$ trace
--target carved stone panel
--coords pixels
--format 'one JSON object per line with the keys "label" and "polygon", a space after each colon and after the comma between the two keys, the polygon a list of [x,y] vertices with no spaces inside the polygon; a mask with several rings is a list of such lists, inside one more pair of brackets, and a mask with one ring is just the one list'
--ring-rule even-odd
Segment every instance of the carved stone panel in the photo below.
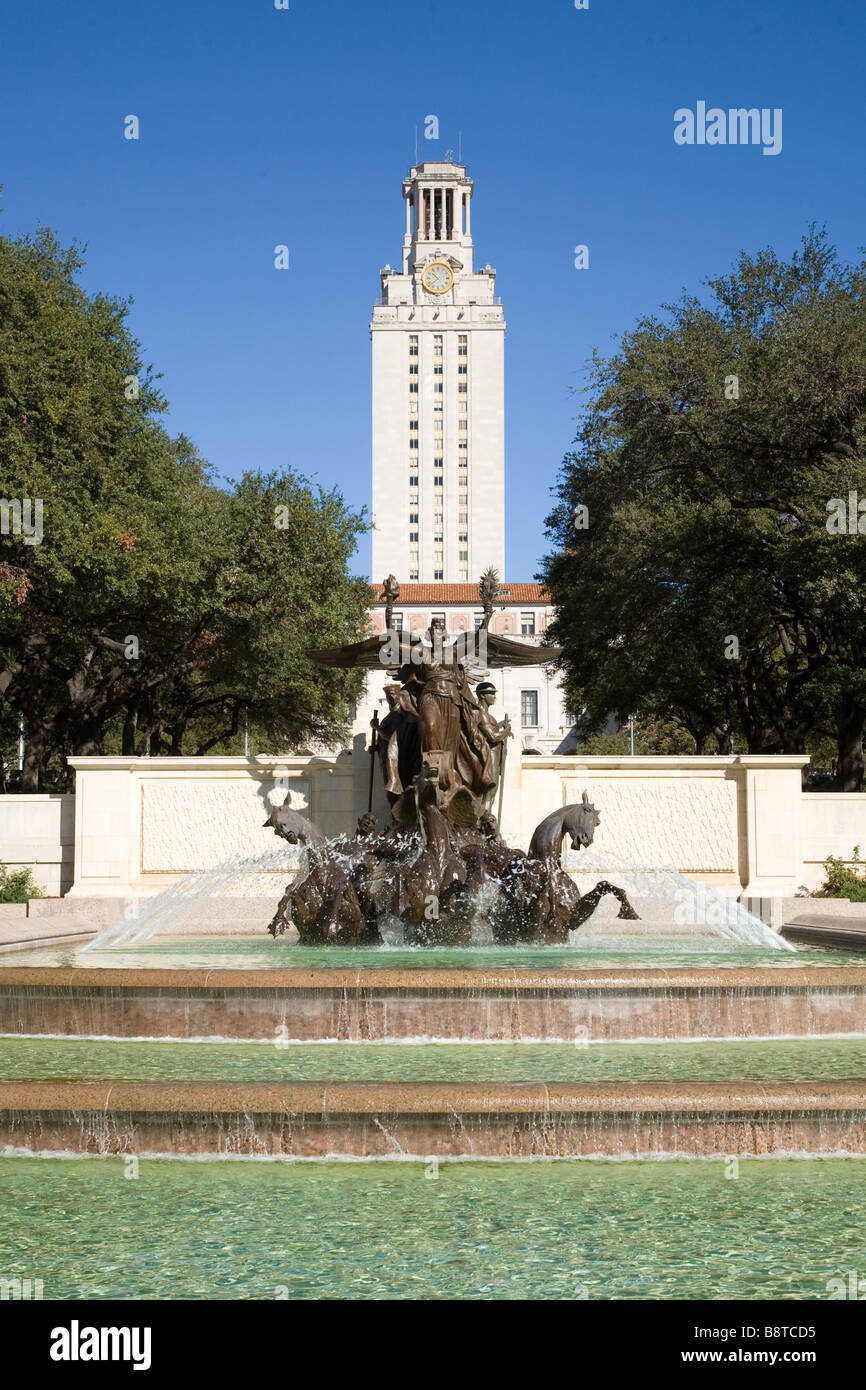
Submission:
{"label": "carved stone panel", "polygon": [[737,822],[736,785],[732,780],[679,778],[675,777],[640,780],[620,779],[562,780],[565,802],[580,801],[584,786],[602,816],[591,848],[600,855],[608,849],[614,857],[650,867],[673,865],[681,872],[735,873],[737,869]]}
{"label": "carved stone panel", "polygon": [[282,779],[278,774],[275,779],[163,779],[143,780],[141,788],[141,873],[187,873],[209,869],[235,856],[255,857],[275,848],[278,843],[273,832],[262,825],[273,806],[283,803],[287,789],[291,790],[291,807],[308,816],[310,808],[310,782],[301,778]]}

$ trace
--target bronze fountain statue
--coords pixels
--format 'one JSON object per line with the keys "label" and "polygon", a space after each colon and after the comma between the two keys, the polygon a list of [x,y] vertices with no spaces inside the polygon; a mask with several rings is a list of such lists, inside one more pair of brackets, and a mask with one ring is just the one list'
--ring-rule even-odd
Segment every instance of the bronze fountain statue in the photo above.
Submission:
{"label": "bronze fountain statue", "polygon": [[483,891],[484,913],[498,942],[560,943],[588,918],[605,893],[620,899],[620,918],[637,917],[623,890],[603,880],[583,896],[559,862],[562,842],[569,835],[574,850],[590,845],[600,816],[584,791],[582,803],[563,807],[538,824],[526,854],[503,843],[492,807],[501,780],[511,727],[507,717],[501,726],[490,711],[496,687],[482,679],[472,689],[472,672],[505,666],[535,665],[558,659],[558,649],[511,640],[488,631],[499,588],[495,571],[487,571],[478,587],[485,614],[478,631],[447,636],[442,622],[434,620],[426,633],[403,633],[392,628],[392,607],[401,590],[392,575],[382,585],[386,608],[385,632],[348,646],[311,651],[310,658],[322,666],[387,670],[393,677],[384,690],[389,709],[381,724],[374,718],[372,758],[380,767],[393,823],[381,832],[371,810],[361,817],[353,839],[329,841],[315,825],[286,804],[274,810],[265,823],[288,842],[305,845],[309,864],[303,877],[287,888],[268,930],[276,937],[293,922],[303,944],[369,944],[381,941],[380,921],[399,916],[411,944],[469,945],[473,917]]}

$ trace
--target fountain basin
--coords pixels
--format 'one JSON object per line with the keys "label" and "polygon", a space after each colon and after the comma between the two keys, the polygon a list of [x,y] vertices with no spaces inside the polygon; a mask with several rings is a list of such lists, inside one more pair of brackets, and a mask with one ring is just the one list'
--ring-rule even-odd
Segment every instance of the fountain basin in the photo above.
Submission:
{"label": "fountain basin", "polygon": [[19,1037],[0,1039],[0,1075],[6,1080],[197,1082],[408,1082],[507,1083],[512,1082],[571,1083],[596,1082],[807,1081],[866,1080],[866,1038],[828,1038],[656,1043],[392,1043],[309,1043],[305,1044],[69,1039]]}
{"label": "fountain basin", "polygon": [[[834,1278],[847,1288],[850,1270],[862,1276],[865,1268],[866,1188],[858,1159],[781,1161],[741,1161],[736,1181],[727,1162],[646,1162],[430,1163],[140,1162],[135,1182],[122,1179],[132,1166],[117,1160],[0,1159],[0,1179],[6,1199],[0,1254],[6,1276],[41,1276],[46,1299],[369,1300],[681,1299],[826,1300]],[[93,1232],[111,1231],[110,1258]]]}
{"label": "fountain basin", "polygon": [[866,1081],[741,1082],[477,1083],[164,1082],[44,1081],[0,1081],[0,1145],[9,1153],[264,1156],[291,1158],[481,1157],[514,1158],[615,1156],[624,1157],[839,1154],[866,1155]]}
{"label": "fountain basin", "polygon": [[387,969],[368,968],[210,969],[92,968],[49,966],[0,966],[0,1033],[30,1035],[263,1039],[288,1041],[446,1039],[547,1041],[810,1036],[866,1033],[866,972],[862,966],[801,966],[791,965],[725,968]]}

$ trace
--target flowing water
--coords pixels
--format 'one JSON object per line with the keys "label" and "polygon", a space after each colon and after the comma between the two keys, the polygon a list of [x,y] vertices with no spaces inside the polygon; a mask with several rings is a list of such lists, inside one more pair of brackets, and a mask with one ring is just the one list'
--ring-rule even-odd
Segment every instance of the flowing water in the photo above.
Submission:
{"label": "flowing water", "polygon": [[385,945],[377,947],[301,947],[292,939],[257,936],[157,935],[143,941],[97,949],[95,941],[84,947],[70,944],[17,951],[6,957],[4,964],[97,968],[284,969],[457,969],[478,970],[518,968],[544,970],[592,968],[728,968],[766,966],[793,968],[811,965],[862,967],[866,984],[866,957],[862,952],[798,947],[782,951],[715,938],[693,938],[657,924],[658,930],[644,936],[625,930],[607,936],[576,933],[566,946],[480,945],[466,948],[416,947]]}
{"label": "flowing water", "polygon": [[98,1040],[38,1038],[0,1039],[0,1077],[7,1079],[186,1081],[269,1081],[544,1082],[802,1080],[866,1079],[866,1038],[701,1042],[537,1044],[523,1043],[434,1044],[324,1043],[307,1044]]}
{"label": "flowing water", "polygon": [[113,1160],[0,1159],[5,1211],[0,1241],[0,1265],[5,1277],[42,1278],[45,1299],[320,1299],[507,1300],[684,1299],[827,1300],[832,1281],[866,1276],[866,1170],[860,1160],[741,1160],[735,1181],[725,1160],[700,1162],[368,1163],[261,1163],[140,1161],[135,1175],[127,1161]]}

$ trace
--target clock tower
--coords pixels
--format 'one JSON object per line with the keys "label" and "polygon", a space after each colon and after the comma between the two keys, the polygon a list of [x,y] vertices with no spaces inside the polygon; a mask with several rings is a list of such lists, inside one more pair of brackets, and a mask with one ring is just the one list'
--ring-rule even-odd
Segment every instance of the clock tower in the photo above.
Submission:
{"label": "clock tower", "polygon": [[489,264],[474,270],[470,209],[474,186],[464,167],[446,160],[414,166],[403,184],[405,219],[401,269],[386,265],[381,272],[381,298],[372,315],[372,403],[373,511],[372,578],[376,582],[392,571],[403,583],[473,583],[489,565],[504,573],[504,314],[495,294],[495,272]]}

